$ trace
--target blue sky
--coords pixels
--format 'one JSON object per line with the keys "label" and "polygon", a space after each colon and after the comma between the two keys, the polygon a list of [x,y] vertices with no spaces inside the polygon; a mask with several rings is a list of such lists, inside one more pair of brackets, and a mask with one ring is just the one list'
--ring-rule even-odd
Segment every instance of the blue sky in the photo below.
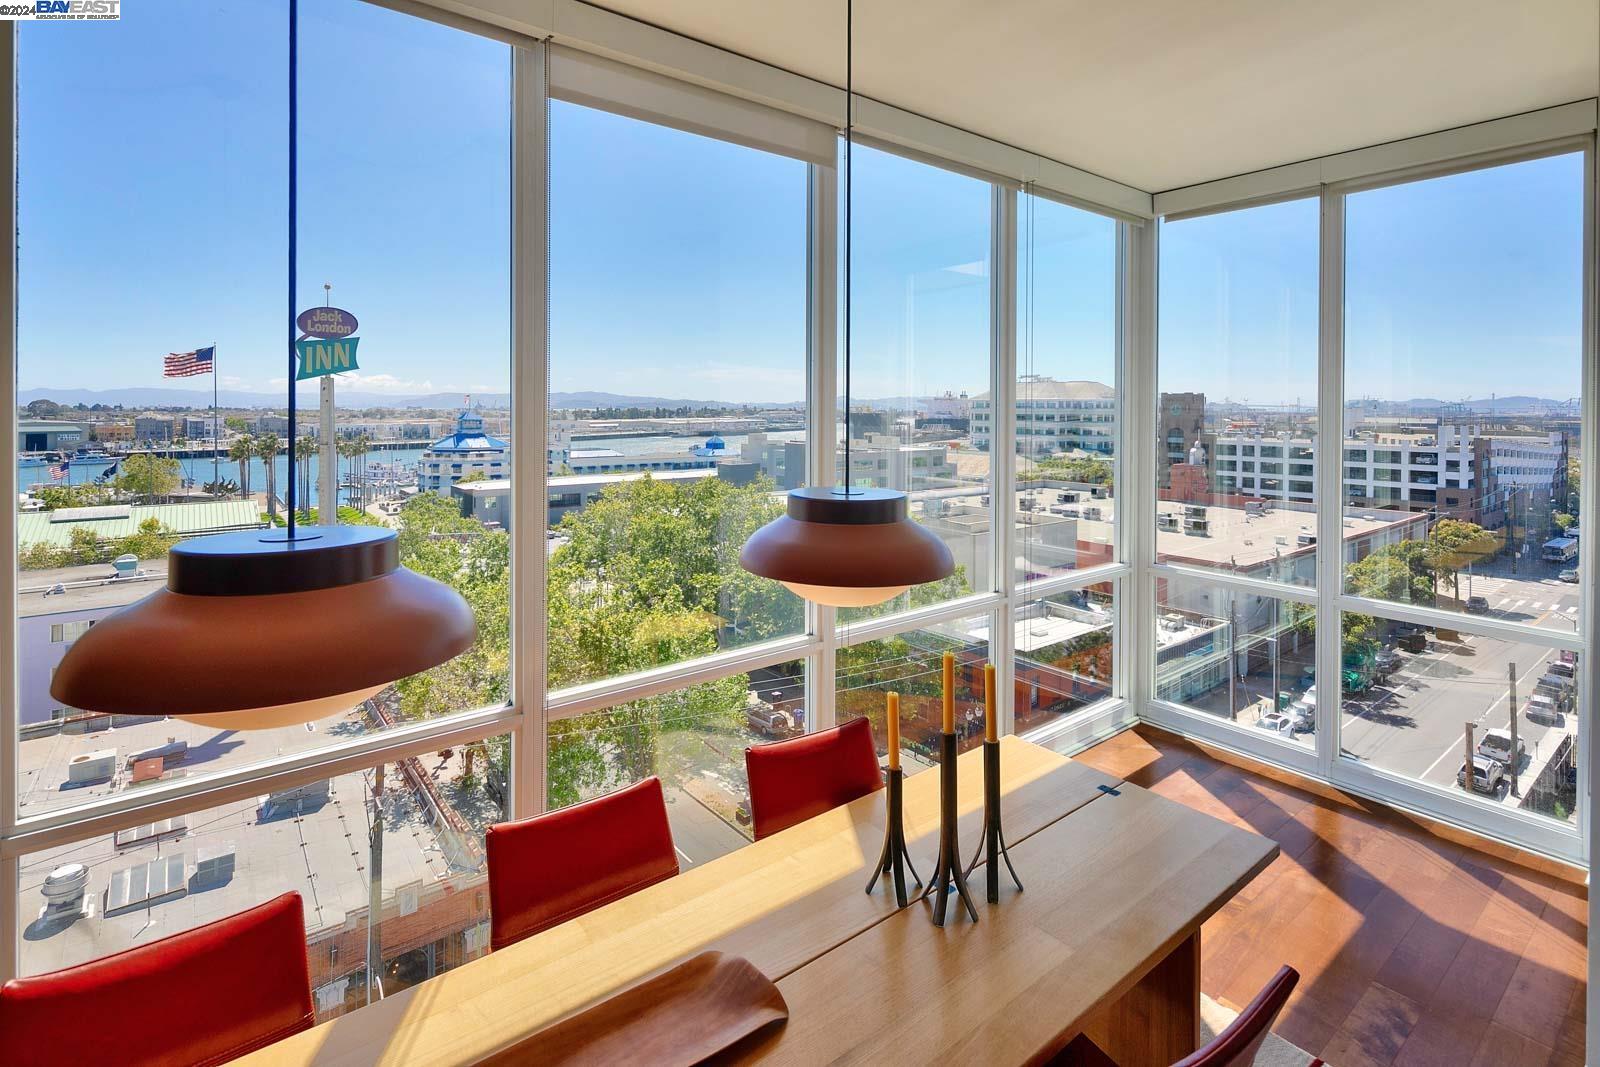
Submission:
{"label": "blue sky", "polygon": [[[23,25],[19,37],[19,385],[102,388],[158,385],[163,353],[217,342],[223,387],[269,392],[284,388],[287,10],[281,0],[132,6],[119,23]],[[510,53],[506,46],[351,0],[301,0],[300,307],[322,302],[322,282],[361,320],[361,372],[350,385],[372,393],[503,392],[509,387],[509,215]],[[723,400],[790,401],[805,395],[806,168],[799,162],[559,102],[552,106],[552,380],[554,388]],[[1346,331],[1350,396],[1467,398],[1526,391],[1562,400],[1579,392],[1581,158],[1571,155],[1349,197]],[[981,182],[869,149],[856,150],[854,392],[866,397],[987,389],[990,189]],[[1312,199],[1162,225],[1161,387],[1259,403],[1310,402],[1315,392],[1317,203]],[[1034,288],[1019,325],[1019,369],[1063,378],[1113,379],[1115,226],[1086,211],[1023,199],[1020,284]]]}

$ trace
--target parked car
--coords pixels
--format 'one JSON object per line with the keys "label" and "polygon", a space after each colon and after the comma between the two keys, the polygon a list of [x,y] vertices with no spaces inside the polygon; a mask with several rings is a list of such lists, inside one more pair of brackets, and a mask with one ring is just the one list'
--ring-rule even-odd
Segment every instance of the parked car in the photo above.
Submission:
{"label": "parked car", "polygon": [[[1488,757],[1508,765],[1512,762],[1512,738],[1509,730],[1503,727],[1487,730],[1479,742],[1476,750],[1479,755]],[[1520,737],[1516,739],[1515,754],[1516,766],[1521,767],[1526,758],[1526,744]]]}
{"label": "parked car", "polygon": [[1560,723],[1563,709],[1561,704],[1548,693],[1537,691],[1528,698],[1525,710],[1526,715],[1530,721],[1548,723],[1554,725]]}
{"label": "parked car", "polygon": [[1579,583],[1579,571],[1575,568],[1570,568],[1559,571],[1558,578],[1561,582],[1572,584]]}
{"label": "parked car", "polygon": [[1406,631],[1396,631],[1396,644],[1404,651],[1415,654],[1422,653],[1427,650],[1427,638],[1425,632],[1419,628]]}
{"label": "parked car", "polygon": [[1565,660],[1557,660],[1550,663],[1546,669],[1547,675],[1555,675],[1575,683],[1577,675],[1576,663]]}
{"label": "parked car", "polygon": [[[1498,761],[1488,756],[1474,755],[1471,764],[1473,774],[1472,787],[1475,791],[1489,795],[1496,795],[1504,780],[1504,766]],[[1467,778],[1468,764],[1464,761],[1458,775],[1458,787],[1467,788]]]}
{"label": "parked car", "polygon": [[[749,726],[756,731],[771,737],[783,738],[804,732],[803,711],[788,712],[778,708],[754,692],[747,692],[745,713]],[[776,698],[781,695],[775,692],[772,697]]]}
{"label": "parked car", "polygon": [[1257,718],[1255,725],[1258,729],[1293,736],[1293,722],[1289,715],[1279,711],[1270,711]]}
{"label": "parked car", "polygon": [[1379,651],[1375,654],[1374,667],[1381,680],[1386,681],[1388,677],[1398,670],[1402,662],[1401,658],[1395,650],[1386,648]]}
{"label": "parked car", "polygon": [[1467,598],[1465,609],[1468,613],[1477,614],[1486,614],[1489,609],[1487,598],[1481,595],[1472,595]]}

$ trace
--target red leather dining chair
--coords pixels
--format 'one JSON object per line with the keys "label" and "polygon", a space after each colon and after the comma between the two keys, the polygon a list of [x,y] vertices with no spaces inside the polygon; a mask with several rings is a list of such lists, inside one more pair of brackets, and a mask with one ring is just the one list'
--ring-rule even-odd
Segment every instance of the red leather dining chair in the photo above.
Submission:
{"label": "red leather dining chair", "polygon": [[848,803],[882,787],[883,781],[869,721],[865,717],[854,719],[834,728],[779,742],[748,747],[745,754],[755,838],[759,840],[823,812]]}
{"label": "red leather dining chair", "polygon": [[1228,1027],[1218,1034],[1202,1048],[1180,1061],[1173,1067],[1251,1067],[1259,1049],[1299,979],[1298,971],[1284,965]]}
{"label": "red leather dining chair", "polygon": [[249,910],[97,960],[46,974],[9,980],[0,989],[0,1062],[10,1067],[68,1064],[115,1064],[119,1067],[212,1067],[311,1027],[315,1020],[308,968],[302,900],[291,891]]}
{"label": "red leather dining chair", "polygon": [[653,776],[616,792],[528,819],[493,825],[485,835],[490,887],[491,949],[499,950],[522,939],[680,873],[659,778]]}

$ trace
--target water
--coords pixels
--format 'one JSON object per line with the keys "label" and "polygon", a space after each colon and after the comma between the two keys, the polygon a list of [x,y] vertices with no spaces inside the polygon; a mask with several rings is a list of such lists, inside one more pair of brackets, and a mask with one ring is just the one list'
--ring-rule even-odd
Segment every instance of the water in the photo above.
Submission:
{"label": "water", "polygon": [[[635,437],[579,440],[570,446],[576,449],[610,449],[625,455],[686,452],[705,443],[705,436],[644,435]],[[18,486],[25,490],[35,484],[92,484],[114,463],[114,459],[74,460],[68,467],[68,479],[55,483],[51,482],[48,468],[53,464],[43,460],[18,460]],[[376,464],[414,468],[427,446],[374,450],[367,455],[368,468]],[[183,470],[183,477],[197,488],[213,480],[213,461],[209,455],[176,457]],[[275,487],[280,498],[286,497],[288,490],[289,464],[286,452],[278,457],[275,464]],[[251,493],[262,493],[266,490],[265,462],[258,458],[249,461]],[[216,465],[216,476],[225,481],[240,482],[239,464],[227,458],[225,451]],[[748,434],[722,435],[729,456],[737,456]],[[769,432],[768,439],[773,442],[804,440],[805,430]],[[316,464],[313,460],[310,494],[312,507],[317,504]],[[351,460],[340,459],[339,464],[341,480],[352,470]],[[349,502],[351,495],[348,489],[341,494],[342,502]],[[373,475],[369,474],[369,490],[375,490]]]}

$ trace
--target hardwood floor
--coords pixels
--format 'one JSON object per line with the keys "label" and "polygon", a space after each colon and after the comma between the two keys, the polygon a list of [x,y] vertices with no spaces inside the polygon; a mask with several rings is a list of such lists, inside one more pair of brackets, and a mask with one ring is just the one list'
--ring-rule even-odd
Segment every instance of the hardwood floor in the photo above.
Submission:
{"label": "hardwood floor", "polygon": [[1282,855],[1203,929],[1202,989],[1235,1010],[1249,1001],[1283,962],[1301,971],[1301,983],[1273,1029],[1334,1067],[1450,1065],[1457,1067],[1583,1067],[1587,904],[1583,886],[1434,835],[1405,816],[1355,798],[1331,799],[1220,760],[1178,737],[1143,725],[1078,754],[1076,759],[1278,841]]}

